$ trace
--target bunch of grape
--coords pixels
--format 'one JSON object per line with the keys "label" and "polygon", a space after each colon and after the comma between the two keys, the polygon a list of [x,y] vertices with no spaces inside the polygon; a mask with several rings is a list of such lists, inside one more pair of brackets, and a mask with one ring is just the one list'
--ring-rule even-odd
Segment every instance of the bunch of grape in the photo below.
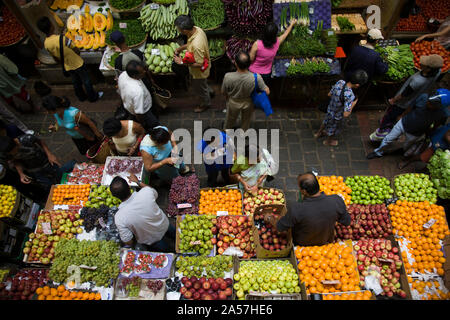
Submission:
{"label": "bunch of grape", "polygon": [[161,280],[157,280],[153,281],[154,280],[149,280],[147,283],[148,290],[149,288],[155,295],[161,290],[163,286],[163,282]]}
{"label": "bunch of grape", "polygon": [[81,210],[80,216],[83,220],[83,224],[85,228],[86,232],[88,232],[92,231],[96,227],[101,229],[102,225],[98,222],[101,217],[105,224],[108,219],[108,215],[109,207],[103,204],[97,209],[95,208],[91,208],[83,207]]}
{"label": "bunch of grape", "polygon": [[129,297],[138,297],[139,295],[142,280],[141,278],[137,276],[132,276],[134,277],[123,279],[122,284],[122,285],[126,286],[126,288],[128,292]]}
{"label": "bunch of grape", "polygon": [[94,270],[81,268],[81,283],[92,281],[98,286],[108,286],[112,279],[118,278],[119,270],[118,266],[120,261],[119,250],[119,244],[112,241],[90,241],[84,240],[80,241],[76,239],[61,239],[56,248],[54,260],[49,275],[52,280],[56,282],[65,282],[70,275],[67,273],[67,269],[70,265],[96,267]]}
{"label": "bunch of grape", "polygon": [[[173,179],[171,187],[169,194],[169,204],[167,210],[168,216],[173,216],[185,214],[198,214],[198,203],[200,196],[200,182],[197,176],[195,174],[187,177],[180,176]],[[189,204],[193,205],[189,208],[185,208],[181,209],[177,208],[177,204]]]}
{"label": "bunch of grape", "polygon": [[211,240],[214,236],[211,230],[214,226],[212,220],[216,218],[216,216],[212,216],[202,215],[203,216],[186,215],[183,220],[180,224],[181,231],[180,238],[179,251],[182,253],[193,252],[197,252],[201,255],[208,255],[213,247],[213,244]]}
{"label": "bunch of grape", "polygon": [[178,272],[189,278],[194,276],[199,277],[205,276],[208,278],[222,278],[225,276],[225,272],[229,272],[233,268],[232,256],[218,255],[220,256],[208,257],[197,256],[187,257],[179,256],[176,262],[176,265]]}
{"label": "bunch of grape", "polygon": [[120,236],[116,226],[114,220],[115,215],[118,210],[117,206],[109,209],[108,214],[108,219],[104,221],[106,225],[106,228],[97,228],[96,231],[96,239],[99,240],[109,240],[117,242],[120,242]]}

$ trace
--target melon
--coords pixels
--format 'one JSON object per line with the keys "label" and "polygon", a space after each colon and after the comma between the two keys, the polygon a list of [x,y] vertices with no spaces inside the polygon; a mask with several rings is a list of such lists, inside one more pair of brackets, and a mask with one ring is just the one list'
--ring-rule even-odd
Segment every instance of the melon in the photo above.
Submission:
{"label": "melon", "polygon": [[107,24],[106,29],[107,31],[112,29],[113,27],[113,17],[110,10],[108,10],[107,19]]}
{"label": "melon", "polygon": [[71,13],[81,10],[79,9],[81,8],[76,5],[69,5],[67,8],[67,12],[70,13]]}
{"label": "melon", "polygon": [[74,35],[74,43],[77,48],[83,48],[83,43],[82,45],[83,39],[81,40],[77,40],[76,38],[77,36],[81,36],[82,38],[82,35],[80,34],[77,33],[79,32],[75,32]]}
{"label": "melon", "polygon": [[85,29],[86,21],[86,20],[84,16],[80,14],[79,17],[79,29],[83,30]]}
{"label": "melon", "polygon": [[94,41],[92,47],[93,50],[97,50],[100,46],[100,36],[98,32],[94,31]]}
{"label": "melon", "polygon": [[99,32],[100,36],[100,47],[102,47],[106,46],[105,40],[106,36],[105,32],[101,31]]}
{"label": "melon", "polygon": [[64,23],[63,22],[60,18],[55,12],[51,11],[51,13],[56,22],[59,27],[64,27]]}
{"label": "melon", "polygon": [[70,30],[76,30],[80,29],[80,22],[75,15],[70,15],[67,20],[67,29]]}
{"label": "melon", "polygon": [[102,14],[98,12],[96,13],[95,13],[93,18],[94,22],[94,27],[96,31],[101,31],[105,29],[106,27],[107,21],[106,17]]}
{"label": "melon", "polygon": [[85,27],[85,31],[88,32],[92,32],[93,30],[94,25],[92,16],[88,13],[85,13],[85,22],[86,20]]}
{"label": "melon", "polygon": [[86,4],[84,11],[87,15],[88,14],[90,13],[90,8],[89,4]]}
{"label": "melon", "polygon": [[80,30],[79,33],[83,38],[81,41],[81,45],[84,47],[88,45],[90,41],[90,37],[89,36],[84,30]]}
{"label": "melon", "polygon": [[50,5],[50,9],[55,10],[57,10],[59,6],[58,5],[59,0],[54,0],[51,6]]}
{"label": "melon", "polygon": [[74,4],[81,8],[84,2],[84,0],[72,0],[73,4]]}
{"label": "melon", "polygon": [[92,48],[94,41],[94,36],[91,34],[89,34],[87,38],[88,38],[88,42],[85,46],[84,44],[84,49],[86,49],[87,50]]}

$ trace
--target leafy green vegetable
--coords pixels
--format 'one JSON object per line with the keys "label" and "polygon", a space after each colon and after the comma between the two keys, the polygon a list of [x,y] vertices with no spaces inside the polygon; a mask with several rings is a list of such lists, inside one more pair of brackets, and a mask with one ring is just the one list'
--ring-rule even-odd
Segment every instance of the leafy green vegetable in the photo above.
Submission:
{"label": "leafy green vegetable", "polygon": [[203,29],[207,29],[216,27],[220,25],[224,22],[225,16],[224,3],[220,0],[199,0],[197,4],[191,6],[191,15],[195,25]]}
{"label": "leafy green vegetable", "polygon": [[110,3],[113,8],[124,10],[122,9],[129,9],[137,7],[137,6],[143,2],[142,0],[110,0]]}
{"label": "leafy green vegetable", "polygon": [[308,27],[304,26],[295,26],[292,31],[287,38],[282,44],[279,49],[279,54],[283,56],[308,57],[312,57],[320,55],[326,52],[325,46],[320,42],[316,34],[314,32],[311,36],[308,30]]}
{"label": "leafy green vegetable", "polygon": [[415,72],[414,67],[414,56],[408,43],[403,45],[395,46],[389,46],[385,48],[380,46],[376,46],[375,51],[377,51],[390,67],[384,77],[389,80],[396,81],[400,81],[414,74]]}
{"label": "leafy green vegetable", "polygon": [[338,24],[341,31],[351,31],[355,30],[355,25],[349,21],[349,19],[345,17],[339,17],[339,16],[335,19],[337,19]]}
{"label": "leafy green vegetable", "polygon": [[331,0],[332,6],[334,8],[335,8],[339,7],[341,3],[343,0]]}
{"label": "leafy green vegetable", "polygon": [[116,52],[109,58],[108,62],[110,66],[115,67],[115,61],[120,54],[119,52]]}
{"label": "leafy green vegetable", "polygon": [[301,63],[297,62],[294,58],[291,62],[286,72],[288,76],[292,76],[300,74],[302,75],[309,76],[313,75],[316,73],[328,73],[332,70],[329,65],[321,59],[314,58],[311,60],[307,59]]}
{"label": "leafy green vegetable", "polygon": [[224,39],[214,38],[210,38],[208,42],[209,49],[210,53],[210,56],[213,58],[219,57],[225,54],[225,41]]}
{"label": "leafy green vegetable", "polygon": [[441,149],[437,149],[431,159],[427,167],[430,172],[432,181],[437,190],[438,190],[438,194],[441,199],[450,199],[450,150],[442,151]]}
{"label": "leafy green vegetable", "polygon": [[[107,32],[105,40],[108,45],[116,45],[110,41],[110,36],[113,31],[117,30],[123,33],[125,37],[127,44],[131,46],[141,43],[145,39],[146,35],[139,20],[135,19],[123,20],[114,19],[113,28]],[[126,23],[128,28],[119,28],[119,23]]]}

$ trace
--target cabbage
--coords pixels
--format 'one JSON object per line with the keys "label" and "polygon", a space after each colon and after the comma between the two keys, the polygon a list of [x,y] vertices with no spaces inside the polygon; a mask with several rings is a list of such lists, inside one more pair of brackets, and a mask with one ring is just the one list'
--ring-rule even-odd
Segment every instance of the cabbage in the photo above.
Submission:
{"label": "cabbage", "polygon": [[437,149],[435,153],[432,157],[427,167],[430,172],[431,177],[434,185],[438,191],[438,194],[441,199],[450,199],[450,150],[442,151],[441,149]]}

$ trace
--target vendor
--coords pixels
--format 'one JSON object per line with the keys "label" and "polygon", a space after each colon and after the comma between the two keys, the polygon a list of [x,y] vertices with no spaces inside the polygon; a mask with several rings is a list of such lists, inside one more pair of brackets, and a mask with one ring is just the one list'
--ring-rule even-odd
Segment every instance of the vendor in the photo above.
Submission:
{"label": "vendor", "polygon": [[358,70],[365,70],[371,80],[375,75],[381,75],[385,74],[388,70],[388,65],[384,62],[379,53],[374,50],[376,45],[378,41],[384,38],[380,30],[376,29],[370,29],[367,35],[367,43],[363,45],[356,46],[352,51],[347,61],[345,72],[345,77],[347,81],[349,81],[353,73]]}
{"label": "vendor", "polygon": [[416,43],[423,40],[427,38],[433,38],[439,42],[440,42],[442,46],[448,50],[450,49],[450,16],[449,16],[442,22],[439,28],[436,33],[427,34],[420,37],[416,39]]}
{"label": "vendor", "polygon": [[121,72],[125,71],[126,65],[127,67],[128,62],[133,61],[144,62],[144,53],[137,49],[130,49],[127,44],[124,36],[122,32],[117,30],[112,32],[110,36],[110,40],[120,49],[120,54],[115,60],[115,68]]}
{"label": "vendor", "polygon": [[292,228],[294,245],[305,246],[321,246],[329,243],[333,243],[335,238],[335,224],[338,222],[346,226],[350,226],[351,218],[346,208],[344,200],[338,195],[326,195],[320,191],[320,186],[316,177],[311,173],[307,173],[298,176],[298,183],[303,200],[302,204],[296,201],[292,202],[288,202],[286,215],[280,218],[276,218],[272,215],[265,216],[265,222],[273,225],[279,233]]}
{"label": "vendor", "polygon": [[137,192],[131,193],[129,184],[122,177],[115,177],[110,184],[110,191],[113,196],[118,198],[122,201],[114,218],[121,240],[126,246],[133,247],[133,239],[139,244],[144,246],[147,251],[168,252],[171,244],[162,239],[165,235],[175,241],[175,229],[169,222],[168,218],[156,203],[158,196],[157,191],[149,186],[139,181],[135,175],[130,175],[129,180],[138,184],[142,189]]}
{"label": "vendor", "polygon": [[139,123],[132,120],[119,120],[115,118],[110,118],[104,121],[103,127],[103,131],[105,135],[111,138],[110,142],[110,146],[112,150],[116,155],[123,156],[133,156],[138,154],[139,148],[141,142],[145,135],[145,130]]}

